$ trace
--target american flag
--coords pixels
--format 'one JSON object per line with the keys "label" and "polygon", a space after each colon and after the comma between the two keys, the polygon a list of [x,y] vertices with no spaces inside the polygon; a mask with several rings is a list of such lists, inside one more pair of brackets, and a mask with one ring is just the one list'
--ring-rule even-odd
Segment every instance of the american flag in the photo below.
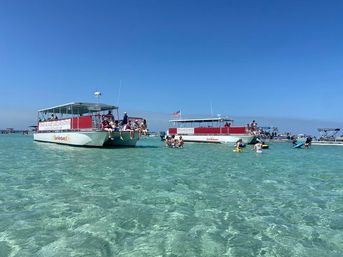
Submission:
{"label": "american flag", "polygon": [[179,110],[177,111],[172,113],[173,116],[176,117],[180,117],[181,115],[181,111]]}

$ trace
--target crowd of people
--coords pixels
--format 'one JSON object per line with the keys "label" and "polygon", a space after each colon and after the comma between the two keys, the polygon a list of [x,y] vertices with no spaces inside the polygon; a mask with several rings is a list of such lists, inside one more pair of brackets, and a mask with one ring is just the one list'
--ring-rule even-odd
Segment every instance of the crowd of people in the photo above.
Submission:
{"label": "crowd of people", "polygon": [[[311,136],[307,136],[305,141],[300,141],[299,143],[297,139],[295,136],[291,138],[292,146],[295,148],[300,148],[303,146],[306,148],[310,148],[312,144],[312,138]],[[252,150],[256,152],[257,153],[262,153],[262,149],[265,149],[270,147],[264,143],[261,139],[257,138],[256,142],[253,146]],[[234,151],[237,152],[241,152],[242,150],[246,145],[244,144],[242,139],[238,139],[234,145]]]}
{"label": "crowd of people", "polygon": [[166,136],[165,141],[165,143],[166,147],[175,148],[183,148],[184,144],[184,140],[183,140],[182,136],[179,136],[179,138],[176,138],[175,135],[171,135],[173,136]]}
{"label": "crowd of people", "polygon": [[114,132],[128,131],[130,132],[130,136],[131,140],[134,136],[134,132],[138,132],[140,137],[142,134],[147,135],[147,123],[145,119],[140,119],[130,120],[128,116],[127,112],[125,112],[122,120],[121,121],[115,120],[113,114],[109,110],[107,114],[102,116],[102,121],[101,125],[102,129],[109,132],[109,138],[111,138],[111,133]]}
{"label": "crowd of people", "polygon": [[[303,144],[305,148],[307,148],[311,147],[312,143],[312,139],[313,140],[311,136],[307,136],[305,142]],[[292,144],[293,147],[297,145],[298,143],[297,137],[295,136],[294,136],[291,138]]]}
{"label": "crowd of people", "polygon": [[256,135],[258,132],[257,127],[257,123],[254,119],[250,124],[247,124],[247,127],[249,131]]}
{"label": "crowd of people", "polygon": [[[253,146],[252,150],[256,152],[257,153],[262,153],[262,149],[265,148],[269,147],[268,146],[264,144],[264,142],[260,140],[257,140],[255,144]],[[234,151],[237,152],[241,152],[242,150],[242,148],[246,147],[246,144],[244,144],[242,139],[238,139],[235,144],[234,147]]]}

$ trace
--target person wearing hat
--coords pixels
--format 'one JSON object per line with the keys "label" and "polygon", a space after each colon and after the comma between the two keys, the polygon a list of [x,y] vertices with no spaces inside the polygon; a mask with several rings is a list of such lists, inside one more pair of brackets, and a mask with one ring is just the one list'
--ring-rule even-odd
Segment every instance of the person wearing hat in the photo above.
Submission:
{"label": "person wearing hat", "polygon": [[128,117],[127,112],[124,112],[124,114],[123,118],[121,122],[121,125],[126,125],[128,122]]}

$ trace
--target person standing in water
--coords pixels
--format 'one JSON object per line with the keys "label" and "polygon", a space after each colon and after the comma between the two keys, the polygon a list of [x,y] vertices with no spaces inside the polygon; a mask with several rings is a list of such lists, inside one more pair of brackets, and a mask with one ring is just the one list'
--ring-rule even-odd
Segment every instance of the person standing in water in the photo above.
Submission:
{"label": "person standing in water", "polygon": [[241,152],[241,145],[243,141],[241,140],[243,139],[240,139],[236,141],[235,146],[235,151],[237,152]]}
{"label": "person standing in water", "polygon": [[312,137],[310,136],[309,135],[306,139],[305,144],[304,143],[305,148],[309,148],[311,145],[312,141]]}
{"label": "person standing in water", "polygon": [[292,136],[291,141],[292,139],[292,146],[298,145],[296,144],[298,143],[297,140],[295,136]]}
{"label": "person standing in water", "polygon": [[259,141],[254,145],[254,148],[253,148],[256,153],[262,153],[262,143],[263,142]]}
{"label": "person standing in water", "polygon": [[184,142],[183,138],[181,137],[183,136],[179,136],[178,145],[179,148],[183,148]]}

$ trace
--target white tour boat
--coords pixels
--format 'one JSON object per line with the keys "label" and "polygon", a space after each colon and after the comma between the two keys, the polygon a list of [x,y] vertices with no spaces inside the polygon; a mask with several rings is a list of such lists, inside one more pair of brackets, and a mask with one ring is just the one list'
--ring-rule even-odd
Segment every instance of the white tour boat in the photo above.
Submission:
{"label": "white tour boat", "polygon": [[173,125],[169,128],[167,132],[167,136],[182,136],[184,141],[193,142],[223,143],[235,143],[238,139],[242,139],[245,144],[251,143],[255,137],[254,133],[246,126],[231,126],[232,120],[224,118],[219,117],[217,118],[211,118],[189,119],[181,119],[169,120]]}
{"label": "white tour boat", "polygon": [[[135,146],[140,136],[138,131],[118,129],[106,129],[103,125],[105,120],[109,119],[108,115],[110,115],[116,124],[120,122],[118,115],[118,107],[111,105],[96,103],[91,103],[73,102],[49,108],[38,110],[38,121],[37,128],[33,135],[33,139],[37,141],[54,143],[78,146],[105,147],[118,146]],[[116,120],[113,115],[117,116]],[[127,119],[130,123],[130,118]]]}

